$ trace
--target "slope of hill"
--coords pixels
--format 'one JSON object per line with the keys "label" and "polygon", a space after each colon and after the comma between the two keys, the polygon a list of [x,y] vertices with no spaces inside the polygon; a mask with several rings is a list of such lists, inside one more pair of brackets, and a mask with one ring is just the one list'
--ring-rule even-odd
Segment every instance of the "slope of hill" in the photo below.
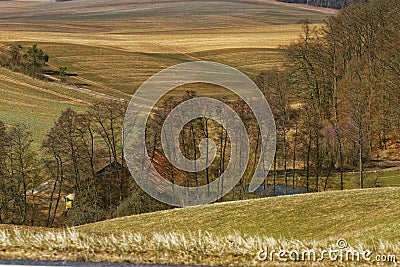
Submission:
{"label": "slope of hill", "polygon": [[[384,255],[386,263],[396,262],[400,253],[399,232],[400,210],[398,203],[400,199],[400,189],[394,188],[380,189],[355,190],[309,194],[225,203],[145,214],[100,222],[66,230],[23,227],[13,227],[0,225],[0,258],[14,258],[91,261],[106,261],[148,263],[163,263],[222,266],[343,266],[363,263],[378,264]],[[327,256],[322,260],[279,261],[276,253],[274,260],[260,260],[257,256],[261,249],[269,251],[314,251],[321,254],[324,249],[336,250],[339,246],[346,251],[362,251],[370,250],[372,254],[369,259],[330,260]]]}
{"label": "slope of hill", "polygon": [[33,135],[35,143],[35,146],[39,146],[45,135],[50,128],[61,113],[61,112],[69,107],[78,110],[83,110],[86,105],[91,102],[92,96],[75,90],[65,88],[65,87],[54,83],[44,82],[19,73],[16,73],[4,68],[0,68],[0,91],[1,95],[0,102],[0,119],[7,124],[21,124],[26,125]]}
{"label": "slope of hill", "polygon": [[76,230],[109,234],[125,232],[146,234],[151,233],[176,232],[208,232],[218,235],[227,235],[233,233],[252,235],[270,236],[277,238],[307,240],[334,240],[341,237],[354,241],[370,241],[382,239],[389,241],[398,241],[400,237],[400,208],[398,204],[400,197],[400,188],[375,189],[336,191],[251,200],[215,204],[213,205],[170,210],[115,219],[83,226],[75,228]]}
{"label": "slope of hill", "polygon": [[[0,44],[21,43],[27,46],[36,43],[50,55],[50,63],[59,66],[67,66],[69,71],[76,72],[83,83],[96,82],[99,86],[95,86],[94,90],[120,97],[118,93],[107,88],[115,89],[131,95],[139,85],[149,77],[164,68],[184,61],[201,60],[213,60],[231,65],[251,74],[257,73],[279,60],[279,46],[289,43],[298,37],[301,27],[297,24],[304,19],[320,24],[328,15],[324,12],[283,5],[271,0],[261,1],[164,1],[160,0],[140,1],[121,0],[115,1],[91,1],[75,0],[60,2],[24,2],[23,4],[13,1],[0,2]],[[101,90],[101,85],[107,86],[105,90]],[[198,50],[206,53],[195,54]]]}

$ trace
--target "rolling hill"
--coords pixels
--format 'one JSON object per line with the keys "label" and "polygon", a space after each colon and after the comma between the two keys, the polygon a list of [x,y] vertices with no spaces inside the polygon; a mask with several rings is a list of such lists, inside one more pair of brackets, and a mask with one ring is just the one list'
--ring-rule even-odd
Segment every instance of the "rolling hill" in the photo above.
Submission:
{"label": "rolling hill", "polygon": [[33,135],[34,140],[34,144],[37,148],[45,136],[47,132],[61,113],[61,112],[69,107],[79,111],[84,110],[87,105],[92,101],[93,96],[66,87],[58,84],[41,81],[19,73],[12,72],[4,68],[0,68],[0,90],[1,94],[0,101],[0,119],[7,124],[19,124],[26,125]]}
{"label": "rolling hill", "polygon": [[395,188],[335,191],[288,196],[231,202],[188,208],[171,210],[120,218],[78,227],[75,229],[82,231],[111,234],[124,232],[139,233],[187,232],[191,233],[202,232],[207,232],[217,235],[227,235],[233,233],[239,233],[245,235],[258,235],[291,240],[334,240],[341,237],[355,242],[359,241],[370,242],[382,239],[395,242],[400,239],[400,209],[397,204],[400,199],[400,188]]}
{"label": "rolling hill", "polygon": [[370,250],[373,256],[369,261],[361,260],[362,263],[378,264],[376,255],[385,255],[387,262],[392,264],[394,258],[389,262],[389,255],[396,256],[400,255],[399,232],[400,210],[398,204],[400,197],[400,188],[353,190],[335,192],[328,192],[223,203],[144,214],[96,223],[65,230],[23,227],[0,226],[0,241],[1,258],[11,257],[15,258],[104,261],[151,263],[162,263],[243,266],[325,266],[343,266],[360,263],[356,261],[337,261],[325,260],[314,263],[310,261],[287,262],[277,261],[259,261],[256,256],[260,249],[281,250],[302,250],[311,249],[318,251],[325,249],[337,249],[338,243],[345,248],[361,251]]}

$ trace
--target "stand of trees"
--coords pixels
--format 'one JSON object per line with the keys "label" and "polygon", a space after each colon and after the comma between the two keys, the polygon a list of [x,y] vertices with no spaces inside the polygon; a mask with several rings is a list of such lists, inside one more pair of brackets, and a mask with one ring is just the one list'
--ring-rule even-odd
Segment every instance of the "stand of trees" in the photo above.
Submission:
{"label": "stand of trees", "polygon": [[[123,160],[122,143],[122,122],[126,106],[122,102],[98,100],[84,114],[77,113],[71,109],[64,110],[61,115],[47,135],[42,145],[43,156],[38,155],[32,147],[32,135],[22,126],[7,126],[0,120],[0,223],[45,226],[77,225],[102,220],[120,215],[127,215],[153,211],[168,208],[145,194],[134,182],[126,168]],[[75,193],[76,197],[72,209],[67,212],[65,208],[64,198],[67,193]],[[41,183],[46,183],[42,188]]]}
{"label": "stand of trees", "polygon": [[[102,220],[113,217],[127,211],[120,211],[119,206],[124,202],[126,206],[128,201],[142,207],[143,194],[133,194],[139,190],[127,170],[123,160],[122,139],[122,124],[126,108],[125,104],[119,101],[96,101],[86,113],[80,114],[70,109],[63,112],[43,143],[43,148],[45,152],[45,167],[51,175],[53,183],[46,222],[46,226],[52,226],[58,215],[59,206],[62,199],[62,193],[71,191],[75,193],[74,207],[66,215],[66,224],[75,225]],[[145,209],[140,208],[136,209],[130,205],[133,211],[129,214],[157,210],[159,209],[149,206]],[[148,205],[154,205],[154,201]]]}
{"label": "stand of trees", "polygon": [[398,29],[400,2],[393,0],[381,0],[363,4],[355,4],[341,11],[339,15],[329,19],[323,29],[312,29],[308,23],[303,24],[304,33],[302,38],[287,48],[287,61],[284,69],[266,71],[257,76],[257,81],[273,107],[278,130],[278,148],[277,152],[278,162],[286,171],[287,162],[291,158],[293,169],[297,166],[302,166],[305,176],[307,189],[323,190],[328,187],[333,171],[339,171],[341,179],[341,186],[343,190],[343,171],[358,168],[360,189],[365,186],[364,165],[381,151],[387,149],[390,144],[395,144],[400,138],[399,102],[400,98],[399,54],[400,38]]}
{"label": "stand of trees", "polygon": [[371,0],[277,0],[279,1],[289,3],[305,4],[310,5],[321,7],[330,8],[341,9],[346,7],[350,5],[351,4],[356,3],[367,2]]}
{"label": "stand of trees", "polygon": [[3,53],[0,58],[0,65],[8,68],[14,71],[22,72],[35,78],[42,78],[43,68],[49,60],[49,56],[41,49],[35,44],[31,47],[25,49],[19,44],[11,45],[7,53]]}
{"label": "stand of trees", "polygon": [[24,127],[19,125],[15,126],[6,126],[0,120],[0,223],[23,224],[28,224],[33,225],[35,222],[35,214],[37,210],[32,199],[33,194],[30,189],[37,185],[40,175],[40,171],[38,157],[32,147],[32,138],[30,133]]}

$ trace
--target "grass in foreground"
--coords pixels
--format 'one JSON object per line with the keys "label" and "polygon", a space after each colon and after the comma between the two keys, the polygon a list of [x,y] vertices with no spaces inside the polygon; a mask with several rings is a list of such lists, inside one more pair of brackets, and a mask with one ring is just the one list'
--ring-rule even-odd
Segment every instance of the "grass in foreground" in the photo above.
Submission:
{"label": "grass in foreground", "polygon": [[[323,249],[338,249],[337,241],[343,237],[348,243],[347,249],[353,249],[362,251],[371,250],[372,254],[368,263],[377,264],[376,255],[400,256],[400,208],[398,204],[400,197],[400,188],[377,189],[355,190],[309,194],[216,204],[212,205],[165,211],[122,218],[87,225],[67,230],[57,229],[49,230],[41,228],[15,228],[8,226],[1,226],[0,235],[0,249],[2,258],[15,258],[76,260],[134,262],[148,263],[153,262],[161,263],[226,265],[235,266],[258,266],[285,265],[275,257],[275,263],[268,260],[259,262],[256,255],[261,249],[270,251],[283,249],[303,251],[307,249],[315,250],[318,256]],[[333,262],[326,259],[313,265],[320,266],[330,265],[343,266],[353,262]],[[301,260],[294,265],[302,266],[306,263]],[[294,262],[288,261],[287,266],[292,266]]]}
{"label": "grass in foreground", "polygon": [[[331,261],[329,257],[321,254],[324,249],[338,250],[338,243],[322,241],[303,242],[299,240],[281,240],[270,237],[256,237],[233,234],[221,237],[205,232],[201,232],[193,234],[169,233],[167,234],[157,233],[147,236],[140,234],[125,234],[97,235],[78,232],[73,230],[57,231],[41,231],[35,232],[24,229],[10,229],[8,230],[0,230],[0,248],[2,252],[0,258],[20,258],[22,254],[24,258],[46,260],[72,260],[80,261],[154,263],[165,264],[190,264],[222,266],[304,266],[305,262],[318,266],[345,266],[349,263],[361,263],[377,264],[377,255],[386,257],[388,263],[395,263],[399,259],[395,256],[400,250],[400,243],[377,242],[367,248],[373,252],[365,259],[351,256],[342,258],[344,261]],[[365,252],[367,249],[364,243],[350,245],[343,249],[344,253],[355,251]],[[271,253],[273,251],[288,251],[286,256]],[[294,254],[288,255],[296,250],[300,256]],[[281,261],[279,257],[287,259],[288,262]],[[296,258],[303,259],[296,262],[291,260]],[[267,256],[261,252],[267,252]]]}

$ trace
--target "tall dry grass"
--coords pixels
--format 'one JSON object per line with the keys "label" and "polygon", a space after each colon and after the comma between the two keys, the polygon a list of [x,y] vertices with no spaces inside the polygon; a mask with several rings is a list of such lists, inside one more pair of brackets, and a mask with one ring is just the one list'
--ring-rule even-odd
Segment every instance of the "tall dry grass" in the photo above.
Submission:
{"label": "tall dry grass", "polygon": [[[186,234],[176,232],[168,233],[157,233],[146,235],[137,233],[117,234],[97,234],[81,232],[72,229],[58,230],[53,230],[26,228],[0,229],[0,257],[7,258],[49,259],[68,260],[134,262],[146,263],[155,262],[159,263],[246,266],[296,265],[339,266],[346,266],[350,264],[380,264],[376,260],[376,255],[385,255],[389,260],[388,256],[400,256],[400,242],[395,243],[382,241],[372,244],[361,243],[350,244],[345,248],[360,251],[371,250],[370,261],[362,260],[338,261],[331,261],[326,254],[323,261],[318,261],[309,260],[294,262],[289,259],[284,261],[278,259],[278,254],[274,255],[274,261],[269,258],[261,261],[257,256],[260,251],[267,251],[269,256],[272,251],[294,251],[315,250],[318,256],[325,249],[337,249],[338,245],[334,239],[321,241],[282,240],[264,236],[244,236],[237,233],[222,236],[218,236],[207,232],[201,232]],[[391,262],[397,258],[390,258]]]}

